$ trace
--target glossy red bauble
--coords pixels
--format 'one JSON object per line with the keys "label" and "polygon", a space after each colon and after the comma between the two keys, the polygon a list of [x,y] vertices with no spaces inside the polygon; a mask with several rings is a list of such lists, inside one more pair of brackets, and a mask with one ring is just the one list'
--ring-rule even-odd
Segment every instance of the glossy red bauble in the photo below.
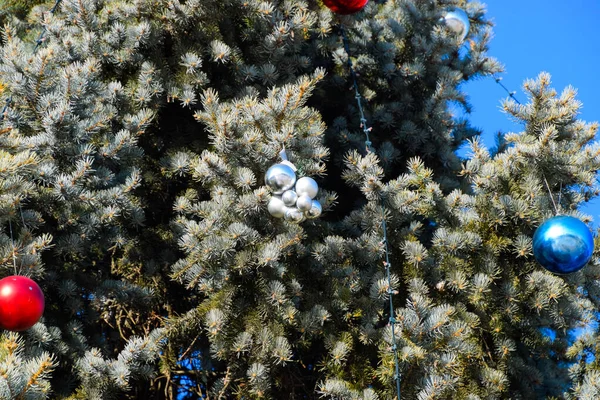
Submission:
{"label": "glossy red bauble", "polygon": [[0,280],[0,328],[12,331],[22,331],[30,328],[39,321],[43,313],[45,304],[44,296],[42,291],[36,282],[24,276],[15,276],[17,275],[4,278]]}
{"label": "glossy red bauble", "polygon": [[323,3],[332,11],[337,14],[346,15],[355,13],[361,10],[365,7],[369,0],[323,0]]}

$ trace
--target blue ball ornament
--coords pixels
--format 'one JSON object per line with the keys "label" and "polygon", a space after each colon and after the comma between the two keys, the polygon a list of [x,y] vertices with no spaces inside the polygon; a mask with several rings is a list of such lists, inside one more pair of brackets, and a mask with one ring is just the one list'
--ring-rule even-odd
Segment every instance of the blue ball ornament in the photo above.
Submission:
{"label": "blue ball ornament", "polygon": [[566,274],[576,272],[585,266],[591,258],[594,248],[594,239],[589,229],[582,221],[577,218],[569,216],[556,216],[547,220],[538,227],[533,237],[533,252],[536,259],[542,266],[551,272],[558,274]]}

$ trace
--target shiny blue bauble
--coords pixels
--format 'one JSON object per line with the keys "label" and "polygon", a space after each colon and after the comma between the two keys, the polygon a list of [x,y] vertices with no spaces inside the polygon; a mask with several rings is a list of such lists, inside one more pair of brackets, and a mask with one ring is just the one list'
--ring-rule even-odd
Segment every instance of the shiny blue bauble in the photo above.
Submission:
{"label": "shiny blue bauble", "polygon": [[588,227],[580,220],[574,217],[568,216],[556,216],[547,220],[538,227],[533,237],[533,252],[536,259],[542,266],[551,272],[558,274],[566,274],[576,272],[585,266],[591,258],[594,248],[594,239]]}

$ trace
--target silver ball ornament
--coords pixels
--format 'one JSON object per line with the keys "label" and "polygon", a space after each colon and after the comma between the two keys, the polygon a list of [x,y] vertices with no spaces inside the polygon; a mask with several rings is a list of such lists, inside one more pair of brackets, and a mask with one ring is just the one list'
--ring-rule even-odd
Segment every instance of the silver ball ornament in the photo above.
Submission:
{"label": "silver ball ornament", "polygon": [[460,38],[460,42],[464,40],[468,34],[470,28],[470,24],[468,16],[465,11],[459,8],[450,8],[446,13],[442,19],[451,31],[452,31]]}
{"label": "silver ball ornament", "polygon": [[312,208],[312,200],[309,195],[305,194],[304,194],[300,196],[299,196],[296,203],[296,207],[301,211],[303,212],[308,211]]}
{"label": "silver ball ornament", "polygon": [[291,207],[295,206],[297,201],[298,197],[297,193],[293,190],[288,190],[283,193],[281,197],[283,201],[286,206]]}
{"label": "silver ball ornament", "polygon": [[291,222],[295,223],[299,223],[303,221],[304,219],[304,215],[301,211],[296,208],[289,208],[285,211],[284,218],[285,220]]}
{"label": "silver ball ornament", "polygon": [[293,188],[296,181],[296,175],[294,171],[290,166],[285,164],[280,163],[272,166],[268,169],[265,175],[265,183],[272,189],[274,194],[281,194],[287,190]]}
{"label": "silver ball ornament", "polygon": [[314,199],[318,192],[318,186],[317,182],[313,179],[309,177],[301,177],[296,183],[295,190],[298,196],[307,195],[312,199]]}
{"label": "silver ball ornament", "polygon": [[283,218],[287,209],[282,199],[277,196],[272,196],[269,202],[267,207],[268,211],[273,217],[278,218]]}
{"label": "silver ball ornament", "polygon": [[316,218],[320,216],[322,212],[322,207],[319,201],[317,200],[312,200],[311,207],[306,213],[308,218]]}

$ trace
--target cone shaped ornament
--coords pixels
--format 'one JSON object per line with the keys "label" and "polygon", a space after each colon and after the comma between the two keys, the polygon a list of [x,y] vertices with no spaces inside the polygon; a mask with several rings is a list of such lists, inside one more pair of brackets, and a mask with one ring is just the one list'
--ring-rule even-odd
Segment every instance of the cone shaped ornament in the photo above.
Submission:
{"label": "cone shaped ornament", "polygon": [[455,33],[462,42],[465,39],[469,32],[470,26],[469,18],[465,11],[459,8],[450,8],[446,13],[442,18],[442,19],[451,31]]}
{"label": "cone shaped ornament", "polygon": [[582,221],[575,217],[562,215],[553,217],[547,220],[538,227],[533,237],[533,248],[534,256],[539,263],[549,271],[558,274],[566,274],[578,271],[584,267],[591,259],[594,248],[594,239],[589,229]]}

